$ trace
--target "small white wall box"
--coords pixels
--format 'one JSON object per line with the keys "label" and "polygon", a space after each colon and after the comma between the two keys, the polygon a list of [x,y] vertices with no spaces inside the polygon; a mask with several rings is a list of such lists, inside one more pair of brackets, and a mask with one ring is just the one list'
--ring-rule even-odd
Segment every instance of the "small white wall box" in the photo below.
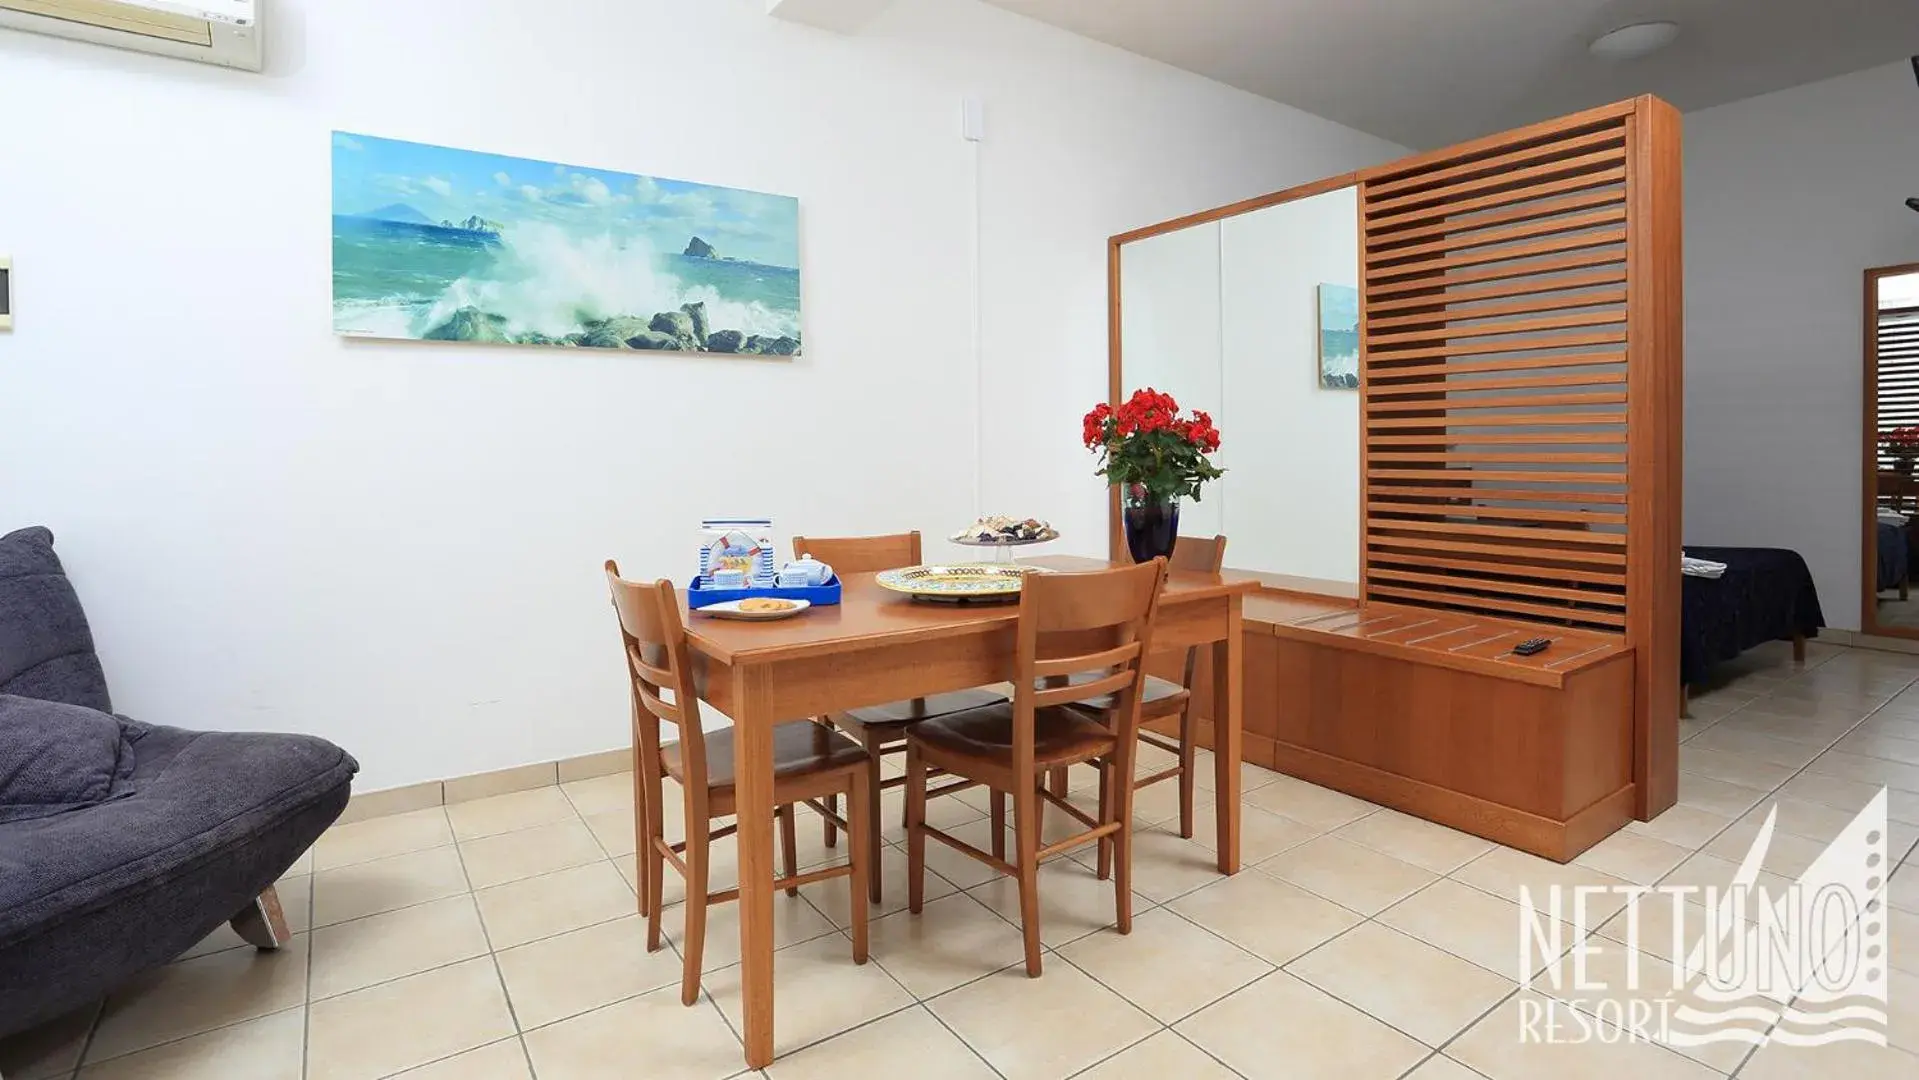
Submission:
{"label": "small white wall box", "polygon": [[12,326],[10,280],[11,264],[9,257],[0,256],[0,330],[10,330]]}

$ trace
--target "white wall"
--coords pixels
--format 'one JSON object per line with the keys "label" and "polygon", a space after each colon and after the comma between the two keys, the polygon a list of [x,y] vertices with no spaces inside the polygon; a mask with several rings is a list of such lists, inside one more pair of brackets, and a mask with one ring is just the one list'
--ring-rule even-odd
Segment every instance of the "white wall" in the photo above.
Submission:
{"label": "white wall", "polygon": [[1786,547],[1801,551],[1812,568],[1829,625],[1859,627],[1863,269],[1919,260],[1919,217],[1901,204],[1919,192],[1919,92],[1904,62],[1686,115],[1684,132],[1686,237],[1685,539],[1686,543]]}
{"label": "white wall", "polygon": [[[261,77],[21,34],[0,33],[0,100],[13,102],[0,158],[0,250],[15,257],[16,331],[0,337],[0,526],[50,523],[88,606],[121,711],[166,724],[314,731],[359,756],[370,789],[622,746],[627,712],[599,562],[616,555],[631,576],[688,574],[701,515],[767,511],[789,531],[953,530],[974,514],[980,476],[988,510],[1052,516],[1076,550],[1104,550],[1103,496],[1078,440],[1080,414],[1105,392],[1105,236],[1152,220],[1374,162],[1396,152],[1382,141],[967,0],[901,0],[862,35],[845,38],[767,18],[753,0],[275,2],[268,74]],[[329,332],[328,133],[333,128],[792,194],[801,200],[807,357],[795,363],[345,341]],[[987,141],[976,148],[957,137],[963,94],[986,101]]]}
{"label": "white wall", "polygon": [[1230,566],[1333,582],[1357,583],[1359,566],[1359,392],[1321,388],[1318,382],[1318,284],[1359,285],[1357,189],[1348,187],[1260,210],[1222,222],[1223,339],[1226,407],[1222,423],[1235,439],[1221,463],[1231,470],[1223,482]]}

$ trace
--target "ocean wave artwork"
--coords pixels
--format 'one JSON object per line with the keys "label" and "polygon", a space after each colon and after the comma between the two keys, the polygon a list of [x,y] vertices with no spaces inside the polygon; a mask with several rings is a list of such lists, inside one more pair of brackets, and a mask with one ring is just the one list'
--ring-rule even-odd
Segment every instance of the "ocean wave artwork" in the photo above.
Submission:
{"label": "ocean wave artwork", "polygon": [[348,336],[549,346],[791,356],[802,352],[797,200],[791,197],[340,132],[332,133],[333,306],[335,331]]}

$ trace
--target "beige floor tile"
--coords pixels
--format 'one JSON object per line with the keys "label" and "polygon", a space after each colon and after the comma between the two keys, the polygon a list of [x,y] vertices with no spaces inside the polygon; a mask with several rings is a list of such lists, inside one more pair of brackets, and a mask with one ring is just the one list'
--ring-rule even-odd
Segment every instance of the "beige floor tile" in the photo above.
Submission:
{"label": "beige floor tile", "polygon": [[613,857],[632,854],[637,850],[636,823],[632,810],[618,809],[584,818],[585,823],[608,856]]}
{"label": "beige floor tile", "polygon": [[1735,819],[1679,803],[1671,807],[1649,822],[1632,821],[1628,823],[1623,831],[1655,838],[1696,851],[1708,843]]}
{"label": "beige floor tile", "polygon": [[1794,1047],[1781,1044],[1771,1044],[1756,1051],[1739,1074],[1741,1080],[1905,1080],[1919,1074],[1919,1056],[1893,1047],[1877,1047],[1853,1041],[1818,1047]]}
{"label": "beige floor tile", "polygon": [[1856,730],[1858,734],[1865,736],[1882,736],[1911,741],[1919,741],[1919,720],[1900,715],[1893,715],[1890,707],[1885,711],[1875,714],[1860,724]]}
{"label": "beige floor tile", "polygon": [[[1132,889],[1154,903],[1162,903],[1220,879],[1217,853],[1193,840],[1183,840],[1172,832],[1136,829],[1133,842]],[[1072,853],[1074,860],[1087,867],[1097,868],[1097,847],[1090,846]],[[1271,818],[1275,816],[1260,812],[1262,817]]]}
{"label": "beige floor tile", "polygon": [[1365,924],[1289,964],[1286,971],[1433,1047],[1440,1046],[1517,988],[1516,983],[1442,950],[1376,923]]}
{"label": "beige floor tile", "polygon": [[519,1038],[512,1037],[395,1075],[394,1080],[530,1080],[531,1075],[525,1051]]}
{"label": "beige floor tile", "polygon": [[1908,862],[1891,876],[1886,895],[1887,902],[1893,907],[1912,913],[1919,913],[1919,863]]}
{"label": "beige floor tile", "polygon": [[[1826,843],[1788,832],[1776,823],[1762,862],[1763,869],[1790,879],[1796,879],[1805,872],[1824,850]],[[1704,853],[1737,863],[1742,862],[1762,829],[1765,818],[1763,805],[1730,827],[1711,843],[1702,849]]]}
{"label": "beige floor tile", "polygon": [[1279,776],[1276,780],[1243,797],[1248,803],[1320,830],[1337,829],[1379,809],[1374,804],[1288,776]]}
{"label": "beige floor tile", "polygon": [[1244,871],[1171,902],[1169,908],[1273,964],[1283,964],[1362,922],[1361,916],[1304,890],[1255,871]]}
{"label": "beige floor tile", "polygon": [[305,999],[308,950],[308,935],[299,935],[279,951],[234,950],[178,962],[138,975],[110,995],[85,1057],[90,1064],[241,1021],[257,1018],[300,1005]]}
{"label": "beige floor tile", "polygon": [[1342,839],[1361,845],[1439,874],[1447,874],[1491,849],[1494,844],[1480,838],[1387,808],[1340,828],[1335,835]]}
{"label": "beige floor tile", "polygon": [[457,848],[446,846],[322,871],[314,875],[312,922],[317,927],[466,893],[470,889]]}
{"label": "beige floor tile", "polygon": [[1895,970],[1919,976],[1919,913],[1888,906],[1887,911],[1892,944],[1889,951],[1889,966]]}
{"label": "beige floor tile", "polygon": [[1778,738],[1767,734],[1743,730],[1736,726],[1717,726],[1688,742],[1689,749],[1737,754],[1753,760],[1797,771],[1819,754],[1820,747],[1803,742]]}
{"label": "beige floor tile", "polygon": [[1603,937],[1669,963],[1682,957],[1700,939],[1708,913],[1704,906],[1682,900],[1665,893],[1652,893],[1638,899],[1602,925],[1598,932]]}
{"label": "beige floor tile", "polygon": [[1163,1023],[1173,1023],[1272,971],[1274,966],[1164,908],[1137,917],[1131,935],[1094,934],[1059,949],[1058,954]]}
{"label": "beige floor tile", "polygon": [[1782,715],[1754,710],[1744,710],[1726,718],[1718,725],[1730,731],[1800,744],[1810,749],[1822,751],[1851,730],[1858,722],[1856,716],[1839,715],[1822,718],[1807,716]]}
{"label": "beige floor tile", "polygon": [[1249,1080],[1388,1080],[1401,1076],[1428,1054],[1424,1045],[1281,970],[1261,980],[1179,1024],[1175,1030]]}
{"label": "beige floor tile", "polygon": [[848,1080],[855,1077],[877,1077],[892,1074],[909,1074],[915,1080],[996,1080],[996,1073],[924,1008],[916,1006],[896,1012],[879,1020],[779,1059],[764,1072],[770,1080]]}
{"label": "beige floor tile", "polygon": [[[1780,788],[1778,795],[1803,799],[1853,813],[1864,808],[1882,788],[1880,784],[1851,780],[1808,772],[1801,774]],[[1919,825],[1919,795],[1889,789],[1888,814],[1891,819],[1911,825]]]}
{"label": "beige floor tile", "polygon": [[[1113,881],[1100,881],[1092,870],[1067,858],[1042,864],[1038,877],[1041,941],[1050,949],[1112,926],[1116,920],[1116,887]],[[1000,876],[987,884],[968,890],[968,894],[995,911],[1009,922],[1019,926],[1020,912],[1017,881],[1009,877]],[[1133,898],[1133,913],[1136,917],[1153,906],[1152,902],[1135,892]]]}
{"label": "beige floor tile", "polygon": [[[1515,979],[1519,976],[1522,909],[1515,903],[1445,878],[1380,914],[1377,921],[1477,965],[1497,975]],[[1578,940],[1571,927],[1564,928],[1562,941],[1568,949]]]}
{"label": "beige floor tile", "polygon": [[[914,998],[877,963],[856,964],[847,939],[836,933],[779,951],[775,967],[774,1054],[789,1053],[914,1004]],[[704,985],[735,1030],[744,1030],[739,967],[733,966],[706,974]]]}
{"label": "beige floor tile", "polygon": [[[1240,772],[1241,793],[1243,797],[1287,777],[1278,773],[1247,762],[1242,762]],[[1199,791],[1210,792],[1215,789],[1216,769],[1214,757],[1210,750],[1201,748],[1195,754],[1195,786]]]}
{"label": "beige floor tile", "polygon": [[[907,909],[909,894],[906,855],[902,850],[883,845],[880,858],[882,897],[878,904],[868,903],[868,919],[873,920]],[[851,914],[850,895],[850,878],[837,878],[801,887],[801,895],[841,930],[850,927]],[[952,894],[958,888],[928,869],[923,880],[923,899],[929,901]]]}
{"label": "beige floor tile", "polygon": [[1875,785],[1882,785],[1910,794],[1919,795],[1919,766],[1872,757],[1835,751],[1829,751],[1806,767],[1806,772]]}
{"label": "beige floor tile", "polygon": [[1715,1080],[1722,1075],[1674,1052],[1649,1043],[1625,1041],[1614,1028],[1610,1042],[1594,1038],[1576,1045],[1541,1041],[1525,1042],[1520,1038],[1528,1020],[1533,1021],[1529,1030],[1546,1035],[1545,1017],[1558,1017],[1560,1038],[1576,1037],[1577,1031],[1570,1007],[1536,994],[1521,993],[1505,1003],[1449,1046],[1445,1053],[1492,1080],[1618,1080],[1621,1076],[1640,1080]]}
{"label": "beige floor tile", "polygon": [[[1000,876],[998,871],[929,837],[925,846],[925,863],[928,868],[960,888],[967,889],[990,882]],[[990,851],[991,829],[989,822],[983,818],[945,831],[957,839],[984,851]],[[1014,856],[1014,844],[1009,836],[1007,843],[1008,858]]]}
{"label": "beige floor tile", "polygon": [[[284,877],[275,885],[289,929],[295,933],[303,933],[311,929],[311,907],[312,885],[310,876]],[[185,959],[249,945],[227,924],[222,925],[177,958]]]}
{"label": "beige floor tile", "polygon": [[1678,804],[1729,817],[1739,817],[1767,796],[1767,792],[1710,778],[1682,770],[1679,776]]}
{"label": "beige floor tile", "polygon": [[476,890],[604,860],[607,856],[583,821],[572,819],[560,822],[463,842],[459,846],[469,879]]}
{"label": "beige floor tile", "polygon": [[1002,971],[927,1002],[927,1007],[1008,1080],[1041,1080],[1069,1076],[1157,1032],[1158,1023],[1072,965],[1055,961],[1047,966],[1043,978],[1027,978],[1023,967]]}
{"label": "beige floor tile", "polygon": [[[947,830],[985,816],[985,789],[981,788],[953,795],[930,799],[927,804],[926,822],[934,827]],[[882,839],[890,843],[903,843],[906,835],[903,823],[905,787],[896,787],[882,791],[879,817]],[[961,798],[961,794],[977,796],[981,805],[975,806],[972,801]],[[1087,811],[1096,810],[1096,799],[1087,799]],[[937,785],[951,780],[936,778],[931,783]],[[1011,823],[1011,809],[1009,798],[1008,819]]]}
{"label": "beige floor tile", "polygon": [[452,844],[454,837],[443,807],[436,806],[420,810],[370,819],[345,825],[336,825],[321,836],[312,849],[315,870],[319,871]]}
{"label": "beige floor tile", "polygon": [[1481,1080],[1480,1075],[1444,1055],[1435,1055],[1407,1075],[1406,1080]]}
{"label": "beige floor tile", "polygon": [[1631,884],[1617,877],[1577,864],[1560,864],[1512,849],[1498,848],[1451,875],[1457,881],[1518,903],[1524,889],[1532,895],[1534,903],[1542,907],[1549,903],[1548,887],[1556,885],[1567,892],[1584,887],[1588,890],[1619,890],[1585,893],[1586,910],[1591,913],[1589,930],[1625,906]]}
{"label": "beige floor tile", "polygon": [[294,1008],[91,1066],[80,1071],[79,1080],[168,1080],[191,1077],[195,1080],[302,1080],[306,1018],[302,1009]]}
{"label": "beige floor tile", "polygon": [[500,950],[636,912],[638,899],[611,863],[603,861],[478,891],[475,895],[493,949]]}
{"label": "beige floor tile", "polygon": [[[560,789],[581,816],[589,816],[618,809],[633,810],[633,778],[629,771],[561,784]],[[681,804],[682,798],[678,785],[667,780],[664,784],[664,801],[673,804]]]}
{"label": "beige floor tile", "polygon": [[[1179,811],[1179,796],[1177,780],[1168,780],[1142,788],[1136,789],[1133,798],[1133,815],[1137,823],[1152,824],[1172,820],[1176,831]],[[1211,806],[1215,801],[1213,797],[1195,792],[1195,812],[1197,817],[1203,807]]]}
{"label": "beige floor tile", "polygon": [[488,953],[488,944],[472,896],[462,895],[326,927],[314,932],[311,943],[310,994],[315,1001]]}
{"label": "beige floor tile", "polygon": [[1769,791],[1791,777],[1799,767],[1785,767],[1745,754],[1706,749],[1699,746],[1699,738],[1680,747],[1680,767],[1684,772],[1746,787]]}
{"label": "beige floor tile", "polygon": [[497,954],[498,965],[520,1028],[530,1029],[665,986],[678,984],[683,971],[679,955],[663,943],[658,952],[646,952],[646,922],[635,915],[508,949]]}
{"label": "beige floor tile", "polygon": [[713,1004],[703,999],[690,1008],[681,1005],[678,987],[669,987],[526,1033],[523,1039],[538,1076],[569,1080],[722,1080],[744,1069],[744,1048]]}
{"label": "beige floor tile", "polygon": [[280,880],[284,882],[288,879],[311,874],[313,870],[313,858],[312,849],[310,848],[302,854],[282,873]]}
{"label": "beige floor tile", "polygon": [[556,785],[540,787],[449,804],[445,811],[456,839],[463,841],[573,819],[576,815],[571,803]]}
{"label": "beige floor tile", "polygon": [[481,957],[314,1003],[309,1010],[308,1080],[369,1080],[435,1061],[509,1036],[515,1029],[492,957]]}
{"label": "beige floor tile", "polygon": [[1650,886],[1693,854],[1695,849],[1622,830],[1601,841],[1574,859],[1575,863],[1633,883]]}
{"label": "beige floor tile", "polygon": [[1164,1031],[1109,1058],[1078,1076],[1075,1080],[1237,1080],[1237,1075],[1177,1033]]}
{"label": "beige floor tile", "polygon": [[[1738,869],[1739,863],[1707,854],[1699,854],[1691,857],[1668,874],[1660,883],[1662,887],[1677,886],[1690,886],[1702,889],[1709,887],[1724,890],[1729,887]],[[1758,875],[1756,884],[1764,887],[1777,897],[1792,884],[1792,880],[1763,870]],[[1692,899],[1700,903],[1705,903],[1704,896],[1695,895]]]}
{"label": "beige floor tile", "polygon": [[78,1064],[88,1036],[100,1011],[100,1005],[96,1002],[25,1031],[0,1039],[0,1075],[19,1080],[47,1080],[52,1077],[69,1077]]}
{"label": "beige floor tile", "polygon": [[[1240,852],[1243,865],[1252,865],[1311,840],[1324,831],[1249,804],[1243,804],[1240,819]],[[1195,808],[1194,835],[1189,842],[1212,852],[1217,852],[1217,821],[1215,805],[1210,798],[1199,799]],[[1136,835],[1155,832],[1177,837],[1179,821],[1176,814],[1148,827],[1136,829]]]}
{"label": "beige floor tile", "polygon": [[1569,955],[1554,971],[1533,981],[1531,990],[1561,1000],[1586,1013],[1617,1025],[1623,1016],[1645,1018],[1638,1035],[1727,1075],[1742,1063],[1752,1048],[1744,1043],[1718,1042],[1697,1046],[1670,1045],[1663,1040],[1659,1016],[1679,1017],[1684,1008],[1715,1012],[1728,1006],[1707,1001],[1692,993],[1672,988],[1676,968],[1672,961],[1630,948],[1602,936],[1592,940],[1578,962]]}
{"label": "beige floor tile", "polygon": [[1434,872],[1333,836],[1325,836],[1260,864],[1258,870],[1299,886],[1364,915],[1376,914],[1436,879]]}
{"label": "beige floor tile", "polygon": [[[790,897],[779,891],[773,899],[773,944],[778,949],[834,934],[836,927],[802,897]],[[700,965],[703,972],[710,972],[739,962],[739,906],[737,902],[709,905],[704,943]],[[676,948],[683,949],[685,904],[666,907],[662,917],[663,932]],[[845,955],[851,956],[850,941],[840,938]]]}
{"label": "beige floor tile", "polygon": [[1023,939],[1019,930],[971,897],[958,893],[927,902],[918,916],[904,911],[871,923],[870,955],[917,998],[926,999],[1024,960]]}

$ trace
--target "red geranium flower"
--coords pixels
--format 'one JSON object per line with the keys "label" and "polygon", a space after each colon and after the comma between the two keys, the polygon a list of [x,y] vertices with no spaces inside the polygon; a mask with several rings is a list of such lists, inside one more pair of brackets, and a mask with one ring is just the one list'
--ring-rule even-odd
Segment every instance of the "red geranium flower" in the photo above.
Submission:
{"label": "red geranium flower", "polygon": [[1082,442],[1102,455],[1098,474],[1106,476],[1110,482],[1144,490],[1159,499],[1187,496],[1198,499],[1201,485],[1224,474],[1204,456],[1220,449],[1220,435],[1210,415],[1199,409],[1184,417],[1174,396],[1149,387],[1137,391],[1116,407],[1099,403],[1083,417]]}

